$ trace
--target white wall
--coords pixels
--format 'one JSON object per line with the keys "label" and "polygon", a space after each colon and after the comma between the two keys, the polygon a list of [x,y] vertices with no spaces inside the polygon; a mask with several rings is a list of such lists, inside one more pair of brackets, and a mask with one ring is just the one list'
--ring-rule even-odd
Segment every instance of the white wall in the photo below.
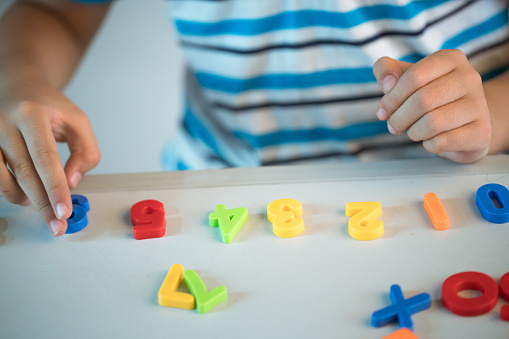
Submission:
{"label": "white wall", "polygon": [[[180,114],[182,88],[183,58],[175,36],[174,27],[167,14],[164,0],[124,0],[116,1],[74,78],[64,92],[84,111],[89,115],[102,152],[102,160],[98,167],[89,173],[144,172],[161,170],[160,156],[163,145],[174,133]],[[59,151],[64,162],[68,155],[67,145],[59,145]],[[0,11],[4,10],[9,1],[0,0]]]}

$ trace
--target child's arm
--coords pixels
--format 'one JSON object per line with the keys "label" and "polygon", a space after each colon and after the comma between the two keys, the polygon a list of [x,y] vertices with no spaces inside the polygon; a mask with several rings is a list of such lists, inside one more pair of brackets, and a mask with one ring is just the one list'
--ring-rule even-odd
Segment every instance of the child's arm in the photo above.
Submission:
{"label": "child's arm", "polygon": [[[74,187],[83,174],[97,165],[100,158],[100,152],[89,121],[86,115],[59,91],[71,76],[107,11],[108,5],[86,5],[64,0],[19,0],[0,18],[0,188],[3,196],[12,203],[26,205],[31,203],[41,215],[54,235],[62,235],[67,229],[66,219],[73,213],[69,187]],[[68,143],[71,153],[64,169],[59,158],[56,141],[64,141]]]}
{"label": "child's arm", "polygon": [[421,141],[428,151],[461,163],[475,162],[488,154],[493,154],[509,149],[509,115],[507,109],[509,105],[509,72],[483,84],[480,76],[471,65],[463,53],[458,50],[441,50],[413,64],[402,62],[386,57],[379,59],[374,65],[374,74],[385,94],[377,107],[377,116],[382,120],[387,120],[389,131],[394,134],[399,134],[405,131],[412,140]]}

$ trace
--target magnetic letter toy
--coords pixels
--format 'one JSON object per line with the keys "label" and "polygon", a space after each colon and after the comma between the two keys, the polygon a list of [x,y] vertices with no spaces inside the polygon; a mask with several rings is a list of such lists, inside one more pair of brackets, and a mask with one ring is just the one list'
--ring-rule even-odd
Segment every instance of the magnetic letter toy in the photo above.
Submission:
{"label": "magnetic letter toy", "polygon": [[[479,272],[461,272],[453,275],[446,279],[442,286],[442,301],[444,306],[453,313],[463,316],[475,316],[484,314],[490,311],[496,306],[498,297],[498,286],[494,279],[487,275]],[[475,290],[479,291],[483,294],[476,298],[464,298],[459,296],[458,293],[465,290]]]}
{"label": "magnetic letter toy", "polygon": [[449,221],[448,216],[438,196],[434,193],[427,193],[424,197],[424,206],[431,220],[433,225],[436,229],[440,231],[447,230],[449,227]]}
{"label": "magnetic letter toy", "polygon": [[88,224],[88,219],[87,214],[90,210],[90,208],[88,200],[85,196],[76,194],[72,194],[71,196],[73,211],[71,215],[67,220],[67,227],[66,234],[71,234],[80,231],[85,228]]}
{"label": "magnetic letter toy", "polygon": [[390,287],[390,298],[392,305],[377,311],[372,314],[372,325],[376,327],[380,327],[393,322],[398,321],[400,326],[413,330],[413,324],[411,319],[411,315],[418,312],[426,309],[431,306],[431,296],[425,292],[405,300],[400,286],[395,284]]}
{"label": "magnetic letter toy", "polygon": [[[509,222],[509,191],[506,187],[499,184],[492,184],[494,183],[481,186],[476,193],[476,204],[480,212],[484,219],[492,223],[500,224]],[[495,206],[494,200],[499,205]]]}
{"label": "magnetic letter toy", "polygon": [[209,225],[213,227],[219,227],[220,229],[222,239],[224,243],[231,243],[234,238],[240,229],[241,229],[248,219],[248,210],[244,207],[240,207],[232,209],[226,209],[225,205],[220,204],[215,207],[215,212],[209,213]]}
{"label": "magnetic letter toy", "polygon": [[348,224],[348,233],[355,239],[364,241],[376,239],[383,235],[384,231],[383,221],[376,219],[382,215],[382,208],[380,202],[372,201],[374,202],[353,202],[347,203],[345,212],[346,216],[350,217]]}
{"label": "magnetic letter toy", "polygon": [[164,236],[166,229],[166,222],[165,218],[164,205],[160,202],[156,200],[144,200],[133,205],[131,209],[131,221],[134,228],[134,238],[138,240],[161,237]]}
{"label": "magnetic letter toy", "polygon": [[273,233],[278,236],[284,238],[289,238],[297,236],[304,231],[304,221],[300,217],[302,214],[302,206],[299,201],[292,199],[278,199],[278,200],[271,201],[267,207],[267,218],[273,225]]}

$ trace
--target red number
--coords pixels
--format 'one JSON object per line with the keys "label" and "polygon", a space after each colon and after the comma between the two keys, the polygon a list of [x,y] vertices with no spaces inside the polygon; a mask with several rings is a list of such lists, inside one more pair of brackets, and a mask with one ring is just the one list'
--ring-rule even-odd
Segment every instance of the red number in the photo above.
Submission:
{"label": "red number", "polygon": [[[502,276],[499,283],[500,287],[500,297],[507,301],[509,301],[509,272]],[[509,305],[503,305],[501,308],[501,319],[505,321],[509,321]]]}
{"label": "red number", "polygon": [[138,240],[161,237],[165,236],[166,224],[164,206],[161,202],[154,200],[144,200],[133,205],[131,209],[131,221],[134,227],[134,238]]}

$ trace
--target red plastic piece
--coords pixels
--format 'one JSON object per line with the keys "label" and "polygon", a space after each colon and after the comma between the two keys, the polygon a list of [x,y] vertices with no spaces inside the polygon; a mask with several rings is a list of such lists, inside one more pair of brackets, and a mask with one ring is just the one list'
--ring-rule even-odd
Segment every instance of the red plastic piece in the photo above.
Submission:
{"label": "red plastic piece", "polygon": [[166,230],[166,222],[165,218],[164,205],[160,202],[156,200],[144,200],[133,205],[131,209],[131,221],[134,227],[134,238],[138,240],[153,238],[163,237]]}
{"label": "red plastic piece", "polygon": [[501,308],[501,315],[500,313],[501,320],[505,321],[509,321],[509,305],[503,305]]}
{"label": "red plastic piece", "polygon": [[[499,293],[500,297],[509,302],[509,272],[500,278],[499,287],[500,288]],[[504,305],[501,307],[501,311],[500,315],[501,319],[505,321],[509,321],[509,305]]]}
{"label": "red plastic piece", "polygon": [[500,293],[500,297],[509,302],[509,272],[502,276],[499,283],[500,288],[499,295]]}
{"label": "red plastic piece", "polygon": [[[487,275],[479,272],[462,272],[451,276],[445,280],[442,286],[442,299],[443,305],[453,313],[463,316],[475,316],[484,314],[490,311],[496,306],[498,297],[498,286],[494,279]],[[481,291],[482,295],[476,298],[464,298],[459,296],[458,293],[465,290],[474,290]]]}

